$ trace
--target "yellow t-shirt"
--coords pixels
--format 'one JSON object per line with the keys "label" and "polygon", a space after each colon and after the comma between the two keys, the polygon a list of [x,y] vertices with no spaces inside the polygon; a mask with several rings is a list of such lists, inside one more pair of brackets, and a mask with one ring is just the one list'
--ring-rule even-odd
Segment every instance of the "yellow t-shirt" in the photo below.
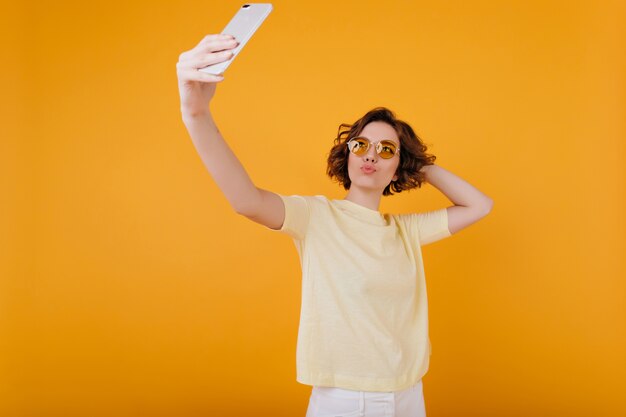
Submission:
{"label": "yellow t-shirt", "polygon": [[296,354],[297,381],[303,384],[335,387],[353,390],[390,392],[407,388],[417,383],[428,370],[431,349],[428,331],[428,310],[425,278],[420,246],[449,237],[447,208],[426,212],[405,214],[384,214],[347,200],[330,200],[324,196],[279,195],[285,204],[285,221],[280,229],[267,229],[286,233],[292,237],[298,252],[302,269],[302,298]]}

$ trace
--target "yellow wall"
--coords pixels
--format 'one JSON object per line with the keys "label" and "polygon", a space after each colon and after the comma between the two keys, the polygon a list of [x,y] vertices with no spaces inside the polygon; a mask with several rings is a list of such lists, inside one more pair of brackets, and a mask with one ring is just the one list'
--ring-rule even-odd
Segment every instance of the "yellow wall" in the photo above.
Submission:
{"label": "yellow wall", "polygon": [[[424,387],[428,416],[625,416],[626,338],[625,198],[626,4],[622,1],[532,1],[351,1],[313,2],[275,1],[273,13],[227,71],[211,107],[222,132],[258,186],[287,194],[322,194],[341,199],[346,192],[325,177],[325,159],[339,124],[354,121],[375,105],[387,106],[414,127],[443,167],[466,179],[495,200],[494,210],[485,220],[425,249],[433,354]],[[295,382],[295,352],[300,303],[300,267],[292,241],[234,213],[199,159],[180,117],[176,75],[177,57],[207,34],[221,32],[241,1],[99,1],[17,2],[2,7],[3,105],[1,168],[0,417],[304,416],[311,387]],[[421,211],[451,205],[444,195],[430,186],[383,200],[383,211]]]}

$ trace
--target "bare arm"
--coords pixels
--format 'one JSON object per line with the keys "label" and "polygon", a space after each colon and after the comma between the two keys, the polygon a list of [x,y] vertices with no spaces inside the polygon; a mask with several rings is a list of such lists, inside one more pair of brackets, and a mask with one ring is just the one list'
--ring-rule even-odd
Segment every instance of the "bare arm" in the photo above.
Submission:
{"label": "bare arm", "polygon": [[249,211],[251,207],[257,206],[261,197],[259,192],[242,165],[222,136],[210,113],[206,112],[205,114],[193,116],[183,114],[183,121],[191,137],[193,143],[203,163],[235,211],[242,214]]}
{"label": "bare arm", "polygon": [[235,211],[257,222],[275,229],[282,227],[285,215],[284,203],[277,194],[256,187],[240,162],[220,133],[208,108],[209,103],[215,92],[217,83],[223,80],[223,78],[201,72],[197,70],[209,64],[223,61],[233,55],[227,50],[235,47],[236,42],[225,35],[207,35],[196,47],[181,54],[177,66],[182,118],[195,147],[205,166]]}
{"label": "bare arm", "polygon": [[442,192],[446,197],[452,201],[455,205],[447,208],[448,218],[448,227],[451,235],[466,227],[476,222],[488,214],[491,210],[493,206],[493,200],[472,185],[456,175],[440,166],[434,164],[425,166],[421,169],[426,173],[426,181]]}
{"label": "bare arm", "polygon": [[205,166],[235,211],[259,223],[266,225],[271,228],[278,229],[282,225],[285,213],[283,203],[279,196],[272,192],[258,188],[253,183],[245,169],[224,139],[216,125],[211,114],[209,112],[197,116],[183,115],[184,123]]}

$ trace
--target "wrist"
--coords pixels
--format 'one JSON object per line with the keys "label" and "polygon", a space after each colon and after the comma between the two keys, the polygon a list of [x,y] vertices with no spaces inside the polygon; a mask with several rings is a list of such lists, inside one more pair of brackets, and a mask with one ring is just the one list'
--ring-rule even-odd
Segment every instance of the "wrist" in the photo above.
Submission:
{"label": "wrist", "polygon": [[420,170],[420,172],[424,174],[424,177],[427,182],[428,180],[430,171],[434,165],[435,164],[431,164],[429,165],[424,165]]}
{"label": "wrist", "polygon": [[433,165],[425,165],[421,167],[420,172],[426,173],[431,169]]}
{"label": "wrist", "polygon": [[183,121],[194,121],[203,119],[212,118],[211,112],[207,110],[205,111],[194,111],[186,109],[181,108],[181,112]]}

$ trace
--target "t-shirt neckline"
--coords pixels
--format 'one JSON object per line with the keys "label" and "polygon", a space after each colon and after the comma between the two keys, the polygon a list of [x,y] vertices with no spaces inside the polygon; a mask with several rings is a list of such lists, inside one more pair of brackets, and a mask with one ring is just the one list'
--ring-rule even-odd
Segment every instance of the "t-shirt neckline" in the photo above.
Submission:
{"label": "t-shirt neckline", "polygon": [[345,211],[349,213],[353,216],[365,221],[379,225],[387,225],[386,215],[380,211],[374,210],[356,203],[349,200],[343,199],[333,199],[332,202]]}

